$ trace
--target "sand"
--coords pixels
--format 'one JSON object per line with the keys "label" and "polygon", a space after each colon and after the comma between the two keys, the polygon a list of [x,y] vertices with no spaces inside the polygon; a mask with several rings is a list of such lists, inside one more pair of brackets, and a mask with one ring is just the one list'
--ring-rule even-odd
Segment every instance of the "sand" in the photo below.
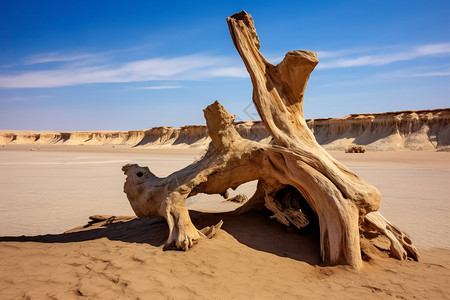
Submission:
{"label": "sand", "polygon": [[[39,151],[30,151],[30,145],[7,145],[0,149],[0,299],[45,298],[69,299],[83,297],[99,299],[274,299],[326,299],[392,299],[448,299],[450,272],[449,201],[450,153],[430,152],[370,152],[363,154],[331,153],[363,178],[378,187],[383,196],[382,213],[392,222],[408,232],[420,250],[421,258],[419,262],[403,261],[385,258],[365,262],[363,270],[358,273],[345,266],[326,267],[320,264],[318,237],[313,233],[301,233],[286,228],[263,215],[253,214],[234,216],[224,213],[193,212],[192,217],[197,227],[210,225],[223,218],[224,226],[213,239],[202,241],[189,251],[163,251],[162,247],[168,232],[164,219],[158,218],[136,219],[117,219],[109,224],[98,223],[86,228],[81,227],[64,234],[65,230],[86,224],[89,216],[94,214],[133,215],[122,189],[125,178],[119,168],[130,161],[149,166],[158,176],[165,176],[201,157],[202,150],[140,149],[105,146],[41,146]],[[238,204],[227,202],[216,196],[200,195],[188,201],[191,209],[206,211],[224,211],[234,209]],[[251,194],[255,183],[250,183],[240,191]]]}

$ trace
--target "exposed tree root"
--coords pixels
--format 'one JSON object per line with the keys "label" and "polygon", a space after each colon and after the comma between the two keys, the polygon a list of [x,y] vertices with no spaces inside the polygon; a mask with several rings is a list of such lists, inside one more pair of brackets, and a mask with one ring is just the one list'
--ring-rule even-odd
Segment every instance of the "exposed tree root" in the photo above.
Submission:
{"label": "exposed tree root", "polygon": [[318,62],[315,52],[302,50],[288,52],[282,62],[275,66],[266,61],[259,51],[259,42],[251,16],[244,11],[227,18],[233,41],[249,72],[254,87],[253,101],[263,122],[274,139],[274,146],[243,139],[233,125],[235,117],[229,114],[218,101],[205,108],[204,114],[212,141],[204,157],[191,165],[164,178],[157,177],[147,168],[133,164],[124,166],[123,170],[127,176],[124,190],[137,216],[142,217],[153,215],[164,216],[170,229],[167,244],[174,244],[176,248],[186,250],[201,238],[211,237],[221,224],[199,230],[192,224],[185,202],[188,197],[201,193],[225,195],[229,187],[233,189],[246,182],[259,180],[256,192],[236,213],[266,208],[273,212],[273,218],[287,226],[292,225],[298,228],[306,227],[315,217],[319,222],[322,260],[328,264],[348,264],[357,269],[362,267],[361,249],[360,244],[366,230],[375,230],[389,238],[393,257],[404,259],[409,256],[417,260],[418,254],[407,235],[386,220],[378,212],[382,197],[376,188],[365,182],[332,157],[316,141],[303,118],[303,96],[309,76]]}

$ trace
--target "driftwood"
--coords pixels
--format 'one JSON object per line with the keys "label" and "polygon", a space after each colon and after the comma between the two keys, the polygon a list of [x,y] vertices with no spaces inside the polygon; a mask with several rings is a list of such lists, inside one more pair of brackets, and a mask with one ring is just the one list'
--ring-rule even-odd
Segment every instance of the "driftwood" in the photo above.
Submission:
{"label": "driftwood", "polygon": [[273,212],[273,218],[287,226],[292,225],[301,229],[317,218],[320,229],[321,259],[327,264],[348,264],[358,269],[362,267],[361,249],[367,254],[373,250],[367,240],[384,234],[391,242],[391,255],[399,259],[412,258],[417,260],[418,254],[407,235],[386,220],[379,212],[381,196],[376,188],[365,182],[328,154],[316,141],[303,116],[303,98],[307,82],[318,61],[315,52],[302,50],[288,52],[282,62],[275,66],[266,61],[259,51],[260,46],[251,15],[241,11],[227,19],[233,41],[250,75],[253,86],[253,101],[261,118],[274,140],[273,146],[243,139],[233,127],[234,118],[217,101],[206,108],[204,114],[212,142],[203,158],[187,167],[164,178],[157,177],[148,168],[132,164],[124,166],[122,170],[127,175],[124,190],[137,216],[144,217],[154,215],[163,216],[167,221],[169,228],[168,245],[174,244],[176,248],[187,250],[201,237],[211,237],[222,223],[199,230],[192,224],[185,203],[187,198],[199,193],[226,195],[228,188],[234,189],[246,182],[258,180],[257,190],[253,196],[235,212],[242,213],[250,210],[267,209]]}

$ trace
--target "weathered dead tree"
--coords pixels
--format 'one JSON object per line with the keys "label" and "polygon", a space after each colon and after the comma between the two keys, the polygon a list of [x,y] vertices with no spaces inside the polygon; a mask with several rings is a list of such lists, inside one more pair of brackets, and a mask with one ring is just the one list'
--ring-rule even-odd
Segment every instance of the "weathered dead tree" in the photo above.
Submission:
{"label": "weathered dead tree", "polygon": [[253,101],[261,118],[274,140],[273,146],[243,139],[233,127],[234,118],[217,101],[206,108],[204,114],[212,142],[203,158],[187,167],[164,178],[157,177],[147,168],[133,164],[124,166],[123,170],[127,176],[124,189],[137,216],[142,217],[156,215],[165,217],[169,227],[168,245],[174,243],[177,248],[187,250],[199,239],[205,236],[210,237],[221,224],[199,230],[192,224],[185,202],[188,197],[201,193],[225,195],[229,188],[234,189],[245,182],[259,180],[255,194],[237,212],[242,213],[248,210],[266,208],[273,212],[273,218],[287,226],[292,225],[298,228],[304,227],[315,217],[319,218],[321,259],[328,264],[348,264],[356,268],[362,267],[361,249],[372,245],[363,241],[383,234],[391,241],[391,254],[398,259],[409,257],[417,260],[418,254],[407,235],[386,220],[378,211],[382,197],[376,188],[365,182],[328,154],[316,141],[305,121],[303,114],[303,98],[307,82],[318,61],[315,52],[302,50],[288,52],[282,62],[275,66],[266,61],[259,51],[260,45],[251,16],[244,11],[227,18],[230,31],[234,44],[245,64],[253,84]]}

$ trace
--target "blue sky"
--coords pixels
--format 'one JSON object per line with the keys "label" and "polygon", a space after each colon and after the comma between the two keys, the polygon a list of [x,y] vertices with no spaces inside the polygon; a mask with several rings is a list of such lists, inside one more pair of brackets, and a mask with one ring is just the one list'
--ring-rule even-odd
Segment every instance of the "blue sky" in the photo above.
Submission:
{"label": "blue sky", "polygon": [[312,74],[306,92],[304,104],[306,118],[337,117],[353,113],[361,113],[427,109],[450,107],[450,1],[268,1],[0,1],[0,129],[47,130],[132,130],[163,126],[179,126],[205,123],[202,109],[217,99],[239,120],[259,119],[251,103],[252,87],[249,77],[232,43],[225,18],[243,9],[252,14],[261,43],[261,51],[270,62],[278,63],[287,51],[305,49],[317,52],[320,63]]}

